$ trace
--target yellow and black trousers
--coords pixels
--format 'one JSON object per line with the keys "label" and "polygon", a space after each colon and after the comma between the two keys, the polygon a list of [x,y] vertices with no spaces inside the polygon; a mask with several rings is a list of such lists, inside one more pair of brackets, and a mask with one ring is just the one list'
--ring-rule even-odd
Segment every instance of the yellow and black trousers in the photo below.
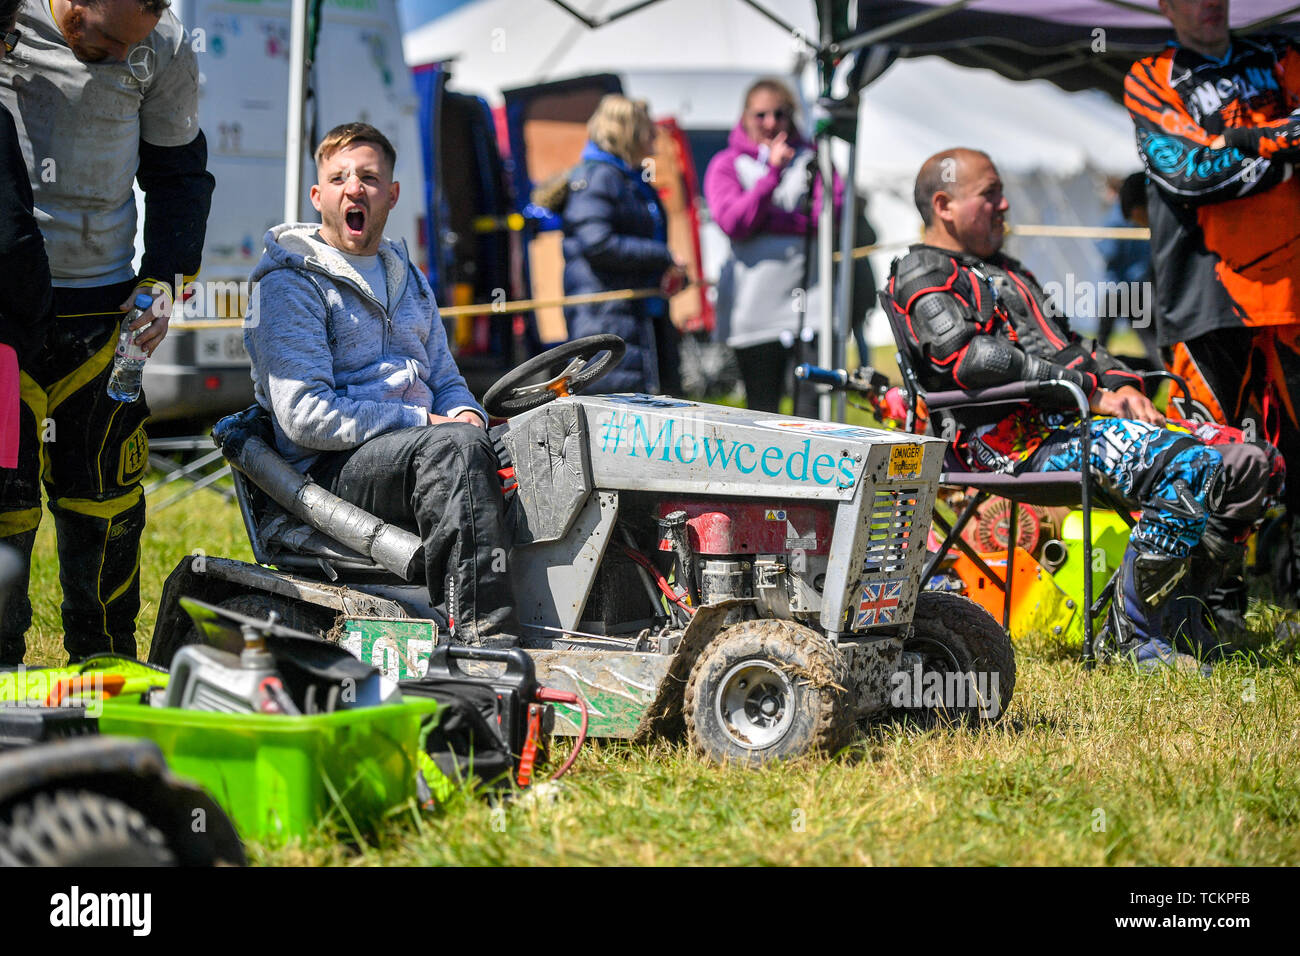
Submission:
{"label": "yellow and black trousers", "polygon": [[55,289],[56,321],[44,350],[21,369],[21,433],[18,469],[0,471],[0,539],[17,549],[28,560],[29,572],[10,598],[0,621],[0,666],[21,663],[33,612],[28,593],[31,553],[42,512],[42,483],[55,524],[65,646],[73,662],[103,651],[135,656],[135,621],[139,606],[140,540],[146,518],[141,480],[148,464],[148,444],[144,426],[149,413],[143,394],[132,403],[120,403],[105,393],[123,313],[118,308],[134,288],[134,281],[96,289]]}

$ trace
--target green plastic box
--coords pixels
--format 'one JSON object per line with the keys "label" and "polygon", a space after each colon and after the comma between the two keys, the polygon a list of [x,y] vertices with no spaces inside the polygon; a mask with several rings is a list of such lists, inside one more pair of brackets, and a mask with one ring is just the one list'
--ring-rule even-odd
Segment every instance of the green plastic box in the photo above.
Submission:
{"label": "green plastic box", "polygon": [[417,752],[422,717],[437,710],[437,702],[427,699],[312,716],[219,713],[143,706],[138,699],[125,697],[106,701],[99,724],[101,733],[152,739],[160,746],[173,772],[201,784],[223,806],[244,839],[276,843],[307,834],[326,823],[360,835],[372,831],[380,819],[407,806],[416,794]]}
{"label": "green plastic box", "polygon": [[[1091,528],[1093,543],[1093,555],[1085,555],[1082,528],[1082,513],[1078,510],[1071,511],[1062,522],[1061,540],[1067,550],[1067,560],[1053,575],[1057,585],[1082,607],[1084,591],[1083,587],[1085,568],[1091,571],[1094,602],[1121,563],[1131,536],[1131,529],[1121,516],[1113,512],[1096,509],[1091,514]],[[1071,619],[1068,632],[1080,642],[1083,638],[1083,614],[1077,614]],[[1100,627],[1103,622],[1099,618],[1093,625]]]}

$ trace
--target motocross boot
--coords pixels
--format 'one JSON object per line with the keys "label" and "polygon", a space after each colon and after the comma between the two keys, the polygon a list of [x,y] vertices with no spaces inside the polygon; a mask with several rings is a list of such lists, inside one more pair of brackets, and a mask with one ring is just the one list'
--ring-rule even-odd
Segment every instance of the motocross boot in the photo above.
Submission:
{"label": "motocross boot", "polygon": [[1110,626],[1117,642],[1119,655],[1135,662],[1140,670],[1155,670],[1163,666],[1209,674],[1209,668],[1194,657],[1174,650],[1170,636],[1187,626],[1177,618],[1187,610],[1185,603],[1172,600],[1188,571],[1190,561],[1162,554],[1137,540],[1126,551],[1116,587],[1116,595],[1111,605]]}

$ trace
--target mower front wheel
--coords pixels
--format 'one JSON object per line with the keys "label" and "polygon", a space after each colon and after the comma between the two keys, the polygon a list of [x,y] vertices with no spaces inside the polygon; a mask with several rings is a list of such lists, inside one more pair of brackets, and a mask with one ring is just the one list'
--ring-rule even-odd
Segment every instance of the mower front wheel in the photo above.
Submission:
{"label": "mower front wheel", "polygon": [[822,634],[789,621],[752,620],[723,629],[704,650],[692,669],[686,688],[684,710],[691,745],[712,762],[754,764],[792,757],[816,750],[833,752],[842,746],[853,726],[846,661]]}
{"label": "mower front wheel", "polygon": [[1012,699],[1016,677],[1015,655],[1009,636],[984,608],[963,596],[937,591],[922,591],[918,596],[910,635],[905,639],[903,649],[913,663],[893,678],[891,698],[897,714],[926,726],[948,723],[980,724],[1000,719]]}

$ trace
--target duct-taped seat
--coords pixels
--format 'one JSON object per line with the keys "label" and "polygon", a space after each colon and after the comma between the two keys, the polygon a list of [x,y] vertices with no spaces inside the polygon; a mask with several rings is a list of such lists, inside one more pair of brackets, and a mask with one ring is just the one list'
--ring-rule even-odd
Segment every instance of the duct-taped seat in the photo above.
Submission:
{"label": "duct-taped seat", "polygon": [[270,414],[258,404],[218,421],[212,436],[231,465],[238,504],[256,561],[260,564],[338,579],[343,571],[353,578],[359,573],[404,583],[423,582],[423,549],[419,538],[408,529],[397,527],[338,497],[294,469],[275,450]]}

